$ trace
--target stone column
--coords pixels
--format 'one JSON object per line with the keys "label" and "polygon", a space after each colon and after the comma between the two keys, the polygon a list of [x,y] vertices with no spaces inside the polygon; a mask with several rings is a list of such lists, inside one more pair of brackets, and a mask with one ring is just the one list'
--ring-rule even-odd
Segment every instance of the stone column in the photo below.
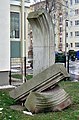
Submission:
{"label": "stone column", "polygon": [[29,13],[28,17],[28,21],[29,21],[32,27],[33,35],[33,74],[34,76],[39,73],[43,71],[43,70],[47,68],[53,64],[54,64],[55,60],[54,49],[54,36],[53,25],[52,20],[50,14],[43,10],[39,11],[37,11]]}

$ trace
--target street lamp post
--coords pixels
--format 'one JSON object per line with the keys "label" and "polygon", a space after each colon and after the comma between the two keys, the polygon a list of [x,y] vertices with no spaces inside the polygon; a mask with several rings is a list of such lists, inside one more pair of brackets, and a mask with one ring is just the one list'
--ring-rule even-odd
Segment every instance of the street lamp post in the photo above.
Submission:
{"label": "street lamp post", "polygon": [[25,54],[25,47],[24,34],[24,0],[21,0],[21,50],[22,64],[22,77],[23,83],[26,82],[26,77],[25,79],[26,75],[26,61],[25,57],[26,59]]}
{"label": "street lamp post", "polygon": [[66,67],[66,56],[67,52],[66,45],[66,21],[68,20],[65,20],[65,69]]}

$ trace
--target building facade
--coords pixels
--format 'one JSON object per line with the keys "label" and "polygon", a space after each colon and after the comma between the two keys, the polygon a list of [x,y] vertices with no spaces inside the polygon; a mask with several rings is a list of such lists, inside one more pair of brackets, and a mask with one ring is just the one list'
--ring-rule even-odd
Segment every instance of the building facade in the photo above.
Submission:
{"label": "building facade", "polygon": [[[4,1],[0,1],[0,6],[1,4],[0,9],[0,34],[1,32],[0,39],[0,85],[5,85],[9,84],[9,74],[11,67],[11,63],[16,64],[17,64],[17,62],[21,64],[21,59],[22,55],[21,51],[22,51],[21,45],[22,47],[22,0],[2,0]],[[30,1],[28,1],[24,0],[24,42],[25,52],[25,56],[28,57],[28,25],[27,16],[29,11]]]}
{"label": "building facade", "polygon": [[65,2],[62,0],[59,1],[57,0],[55,2],[53,13],[53,17],[54,29],[55,34],[54,32],[54,34],[55,38],[54,36],[55,40],[55,51],[64,51],[65,50],[65,46],[64,48],[65,44],[65,35],[64,37],[65,30],[64,19],[65,9],[63,5],[65,5]]}
{"label": "building facade", "polygon": [[[22,0],[10,0],[10,44],[11,42],[10,46],[11,44],[10,49],[11,47],[10,51],[11,50],[10,54],[11,60],[11,65],[14,66],[18,64],[19,65],[21,65],[22,49]],[[29,12],[30,1],[28,1],[24,0],[24,42],[25,52],[25,56],[28,57],[28,23],[27,16]]]}
{"label": "building facade", "polygon": [[10,9],[9,0],[5,1],[6,0],[2,0],[1,2],[0,0],[0,85],[5,85],[9,83],[9,78],[10,64],[10,28],[9,24],[10,22],[10,16],[9,18],[10,14]]}
{"label": "building facade", "polygon": [[[54,44],[55,50],[56,51],[65,51],[65,19],[64,21],[65,17],[64,19],[66,8],[62,5],[65,5],[65,1],[61,0],[60,1],[58,0],[53,0],[53,3],[52,1],[48,1],[48,3],[45,2],[47,1],[42,1],[38,3],[31,5],[30,8],[33,12],[34,11],[41,9],[45,9],[50,12],[50,14],[52,18],[54,29],[54,38],[55,46]],[[47,10],[46,8],[47,5]]]}
{"label": "building facade", "polygon": [[67,0],[68,6],[68,13],[67,20],[68,18],[68,23],[66,27],[66,38],[68,45],[68,50],[73,50],[78,51],[79,49],[79,0]]}

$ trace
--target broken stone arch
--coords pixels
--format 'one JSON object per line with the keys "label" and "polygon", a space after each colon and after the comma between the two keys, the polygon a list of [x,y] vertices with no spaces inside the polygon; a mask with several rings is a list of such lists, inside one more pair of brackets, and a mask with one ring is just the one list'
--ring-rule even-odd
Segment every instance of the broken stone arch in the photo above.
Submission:
{"label": "broken stone arch", "polygon": [[54,32],[52,19],[49,13],[48,13],[44,10],[38,10],[40,11],[36,11],[29,13],[28,18],[27,18],[30,24],[31,24],[33,35],[33,75],[35,75],[41,72],[45,69],[54,64],[55,60],[54,45]]}

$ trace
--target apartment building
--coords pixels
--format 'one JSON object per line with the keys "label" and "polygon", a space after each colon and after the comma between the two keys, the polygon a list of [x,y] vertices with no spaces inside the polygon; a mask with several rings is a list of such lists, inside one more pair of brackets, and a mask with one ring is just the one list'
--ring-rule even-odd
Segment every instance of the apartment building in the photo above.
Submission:
{"label": "apartment building", "polygon": [[[1,32],[0,37],[0,85],[4,85],[9,84],[9,75],[11,63],[16,63],[17,65],[17,62],[21,63],[21,59],[22,55],[21,50],[22,52],[21,48],[22,44],[22,34],[23,36],[22,31],[22,0],[2,0],[4,1],[0,1],[0,12],[1,10],[0,15],[0,34]],[[29,12],[30,1],[28,0],[29,1],[24,0],[24,46],[26,50],[25,51],[25,55],[27,58],[28,54],[27,54],[28,52],[28,25],[27,16]]]}
{"label": "apartment building", "polygon": [[67,1],[68,5],[68,16],[67,14],[68,24],[66,26],[66,38],[68,45],[67,51],[68,50],[73,50],[78,51],[79,49],[79,0],[69,0]]}
{"label": "apartment building", "polygon": [[53,18],[54,28],[54,32],[55,46],[55,51],[58,51],[56,52],[61,51],[65,51],[65,34],[64,36],[65,32],[65,27],[64,18],[65,20],[64,15],[66,10],[64,6],[65,5],[65,1],[62,0],[58,1],[60,0],[56,0],[55,3],[54,9],[53,12]]}
{"label": "apartment building", "polygon": [[[63,5],[64,4],[65,6],[65,1],[61,0],[60,1],[58,0],[53,0],[53,3],[52,1],[48,1],[49,3],[47,5],[48,9],[47,7],[47,12],[49,8],[49,12],[51,8],[51,12],[50,15],[51,15],[54,27],[54,37],[55,47],[55,51],[65,51],[65,34],[64,36],[65,32],[65,23],[64,16],[66,9]],[[38,10],[43,8],[46,9],[46,1],[41,1],[41,2],[34,4],[30,6],[30,9],[34,11],[34,10]]]}
{"label": "apartment building", "polygon": [[[11,59],[12,57],[11,61],[12,59],[11,63],[16,64],[18,63],[16,62],[21,63],[20,60],[22,52],[21,54],[21,49],[22,41],[21,43],[22,37],[22,0],[10,0],[10,34],[11,48]],[[24,42],[25,46],[25,51],[26,51],[25,55],[27,58],[28,54],[28,23],[27,16],[29,12],[30,1],[28,0],[29,1],[24,0],[24,38],[25,44]]]}
{"label": "apartment building", "polygon": [[59,51],[66,52],[70,50],[73,50],[78,51],[79,49],[79,0],[65,0],[67,1],[62,0],[58,1],[59,0],[55,0],[55,9],[53,11],[53,19],[55,34],[54,32],[55,36],[55,51]]}

